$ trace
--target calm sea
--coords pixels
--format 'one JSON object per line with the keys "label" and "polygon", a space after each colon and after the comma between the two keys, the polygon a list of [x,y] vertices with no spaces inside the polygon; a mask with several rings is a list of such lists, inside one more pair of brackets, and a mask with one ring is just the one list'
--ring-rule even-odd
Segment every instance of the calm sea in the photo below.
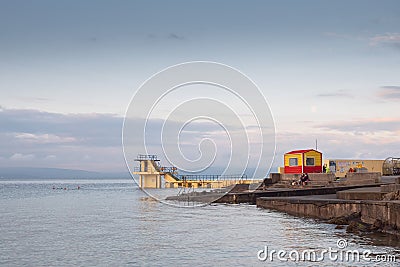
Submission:
{"label": "calm sea", "polygon": [[[257,208],[251,205],[210,205],[199,208],[179,208],[154,201],[136,187],[132,180],[103,180],[55,181],[45,180],[41,181],[0,181],[0,266],[7,266],[334,266],[395,266],[400,264],[399,240],[384,235],[362,236],[348,234],[332,225],[309,219],[298,218],[281,213]],[[370,251],[375,255],[395,255],[398,263],[356,262],[330,259],[326,254],[324,262],[308,262],[283,261],[276,258],[259,261],[258,256],[260,250],[283,250],[287,252],[296,251],[300,253],[310,249],[321,251],[330,247],[337,250],[337,242],[340,238],[347,242],[346,250]],[[165,190],[166,194],[176,192]],[[262,252],[261,257],[266,255]]]}

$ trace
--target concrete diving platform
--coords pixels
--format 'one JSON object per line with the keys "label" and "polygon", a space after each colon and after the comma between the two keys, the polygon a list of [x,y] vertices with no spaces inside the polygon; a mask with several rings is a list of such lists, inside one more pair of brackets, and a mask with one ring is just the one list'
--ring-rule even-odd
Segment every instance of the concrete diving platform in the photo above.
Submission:
{"label": "concrete diving platform", "polygon": [[133,167],[133,174],[138,176],[138,183],[140,188],[152,188],[156,189],[165,188],[191,188],[195,189],[199,188],[210,189],[222,188],[232,186],[236,184],[248,184],[256,182],[262,183],[262,180],[248,179],[246,175],[242,174],[236,175],[194,175],[188,174],[179,175],[177,167],[171,166],[162,166],[157,156],[158,155],[145,155],[139,154],[135,160],[139,162],[139,167]]}

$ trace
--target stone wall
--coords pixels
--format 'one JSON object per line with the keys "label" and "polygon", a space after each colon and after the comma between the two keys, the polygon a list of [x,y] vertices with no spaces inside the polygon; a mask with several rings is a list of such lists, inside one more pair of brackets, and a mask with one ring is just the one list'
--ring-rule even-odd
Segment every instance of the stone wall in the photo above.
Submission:
{"label": "stone wall", "polygon": [[389,184],[385,185],[381,185],[381,192],[386,193],[393,192],[399,190],[400,190],[400,184]]}
{"label": "stone wall", "polygon": [[281,181],[281,174],[279,173],[270,173],[270,176],[269,174],[271,181],[272,185],[273,184]]}
{"label": "stone wall", "polygon": [[[310,184],[313,185],[327,185],[332,184],[332,183],[335,179],[335,177],[333,173],[308,173],[310,180]],[[294,181],[298,181],[300,178],[301,174],[281,174],[280,176],[280,180],[284,183],[290,184],[290,183]]]}
{"label": "stone wall", "polygon": [[313,200],[281,198],[257,198],[257,207],[259,207],[281,211],[290,214],[298,216],[303,216],[327,220],[336,218],[349,216],[355,213],[359,213],[362,221],[368,224],[374,224],[376,220],[380,220],[386,225],[394,229],[400,229],[400,207],[400,203],[391,201],[364,201],[350,200],[346,201],[342,200],[322,200],[324,199]]}
{"label": "stone wall", "polygon": [[381,190],[380,189],[379,187],[378,190],[372,190],[368,191],[360,190],[346,190],[335,193],[338,199],[351,200],[382,200],[384,196],[387,193],[379,191]]}
{"label": "stone wall", "polygon": [[346,178],[347,176],[347,181],[344,183],[347,184],[364,184],[379,183],[381,180],[381,174],[378,172],[368,172],[364,173],[347,173]]}

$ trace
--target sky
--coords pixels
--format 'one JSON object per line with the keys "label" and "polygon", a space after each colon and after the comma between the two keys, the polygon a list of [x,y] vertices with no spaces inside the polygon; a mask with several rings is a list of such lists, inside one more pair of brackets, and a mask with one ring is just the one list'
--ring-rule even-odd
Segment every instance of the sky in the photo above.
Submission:
{"label": "sky", "polygon": [[[131,99],[143,82],[156,73],[172,65],[192,61],[211,61],[225,64],[241,71],[256,83],[267,100],[275,122],[276,140],[276,153],[273,171],[282,164],[283,153],[294,149],[315,148],[315,139],[325,158],[346,158],[383,159],[391,156],[400,158],[400,118],[398,110],[400,99],[400,3],[395,1],[139,1],[16,1],[0,0],[0,167],[51,167],[103,171],[120,171],[126,169],[121,140],[123,119]],[[217,130],[199,124],[196,129],[202,137]],[[187,142],[199,142],[195,137],[188,135]],[[189,89],[188,94],[195,96]]]}

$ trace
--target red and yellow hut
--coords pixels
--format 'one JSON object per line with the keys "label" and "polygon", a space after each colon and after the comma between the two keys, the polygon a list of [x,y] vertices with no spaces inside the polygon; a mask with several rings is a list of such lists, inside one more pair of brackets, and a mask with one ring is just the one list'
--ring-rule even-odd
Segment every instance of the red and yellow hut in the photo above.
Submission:
{"label": "red and yellow hut", "polygon": [[284,155],[284,172],[287,173],[322,173],[322,153],[316,150],[312,149],[307,149],[305,150],[296,150],[288,152]]}

